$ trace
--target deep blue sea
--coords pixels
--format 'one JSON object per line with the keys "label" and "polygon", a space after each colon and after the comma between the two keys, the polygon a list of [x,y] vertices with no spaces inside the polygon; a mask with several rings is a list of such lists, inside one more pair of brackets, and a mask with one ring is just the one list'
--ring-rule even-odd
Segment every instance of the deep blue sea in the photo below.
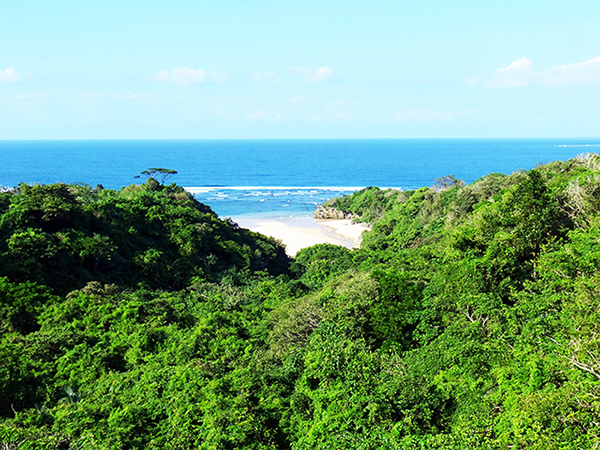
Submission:
{"label": "deep blue sea", "polygon": [[600,138],[566,138],[562,139],[394,139],[304,140],[164,140],[0,141],[0,186],[11,187],[23,182],[32,183],[76,182],[116,189],[139,181],[133,177],[149,167],[162,167],[179,171],[171,180],[193,192],[199,200],[209,205],[221,216],[310,216],[317,203],[368,186],[391,187],[409,189],[430,186],[435,178],[452,174],[468,183],[490,172],[510,173],[520,169],[532,169],[536,164],[572,158],[581,153],[600,152]]}

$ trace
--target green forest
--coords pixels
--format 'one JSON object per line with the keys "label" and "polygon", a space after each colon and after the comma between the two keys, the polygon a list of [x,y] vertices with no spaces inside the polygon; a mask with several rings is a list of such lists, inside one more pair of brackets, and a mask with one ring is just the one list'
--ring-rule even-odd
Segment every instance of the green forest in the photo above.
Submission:
{"label": "green forest", "polygon": [[468,185],[452,176],[441,177],[431,186],[412,191],[383,190],[373,187],[325,203],[372,225],[357,250],[326,244],[308,247],[289,259],[281,242],[241,228],[231,220],[223,220],[181,188],[150,176],[144,184],[125,187],[118,191],[83,185],[23,185],[0,193],[0,441],[2,449],[540,449],[597,449],[600,445],[600,155],[587,154],[508,175],[492,173]]}

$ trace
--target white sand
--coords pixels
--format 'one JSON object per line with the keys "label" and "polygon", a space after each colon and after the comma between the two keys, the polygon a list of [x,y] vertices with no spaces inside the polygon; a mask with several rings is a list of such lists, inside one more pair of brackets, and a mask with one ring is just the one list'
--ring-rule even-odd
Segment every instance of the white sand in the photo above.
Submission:
{"label": "white sand", "polygon": [[352,239],[354,243],[353,247],[359,246],[362,239],[362,233],[366,230],[371,229],[366,224],[358,223],[353,223],[351,220],[345,219],[343,220],[318,220],[317,223],[332,230],[333,234],[341,236],[347,239]]}
{"label": "white sand", "polygon": [[361,239],[361,233],[369,228],[362,224],[354,224],[349,220],[318,220],[310,218],[302,219],[269,219],[236,218],[232,219],[240,226],[280,240],[286,245],[286,251],[288,255],[293,256],[301,249],[322,243],[330,243],[336,245],[340,245],[350,248],[359,247]]}

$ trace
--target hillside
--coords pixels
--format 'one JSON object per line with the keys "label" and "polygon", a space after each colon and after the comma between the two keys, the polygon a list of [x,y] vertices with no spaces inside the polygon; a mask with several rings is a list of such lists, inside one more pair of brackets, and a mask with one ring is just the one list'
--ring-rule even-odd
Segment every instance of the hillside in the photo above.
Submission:
{"label": "hillside", "polygon": [[0,440],[6,448],[388,449],[595,448],[600,444],[600,156],[587,155],[508,175],[490,174],[467,186],[452,177],[440,177],[434,187],[404,192],[370,188],[325,204],[372,224],[359,250],[323,244],[300,251],[290,262],[277,242],[222,221],[178,187],[150,183],[116,192],[74,185],[22,186],[19,192],[0,192]]}

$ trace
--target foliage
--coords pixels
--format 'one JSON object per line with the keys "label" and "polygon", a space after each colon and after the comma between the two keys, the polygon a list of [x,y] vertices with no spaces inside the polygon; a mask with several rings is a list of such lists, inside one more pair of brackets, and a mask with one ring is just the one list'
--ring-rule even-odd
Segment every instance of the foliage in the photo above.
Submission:
{"label": "foliage", "polygon": [[343,272],[351,268],[353,262],[351,254],[347,248],[330,244],[318,244],[314,246],[300,250],[296,255],[294,260],[290,268],[291,273],[295,275],[300,281],[310,288],[316,288],[322,286],[327,279],[332,276]]}
{"label": "foliage", "polygon": [[156,289],[181,289],[195,280],[216,280],[225,277],[241,279],[255,272],[266,271],[272,274],[284,273],[287,268],[287,258],[282,247],[272,239],[239,228],[230,222],[219,220],[208,207],[199,203],[189,194],[177,186],[156,186],[150,182],[140,186],[130,186],[118,192],[107,190],[93,191],[89,187],[60,184],[43,186],[21,186],[19,193],[11,196],[9,207],[0,219],[0,256],[4,273],[12,280],[22,282],[29,280],[51,287],[55,292],[64,294],[94,280],[134,287],[140,284]]}
{"label": "foliage", "polygon": [[141,175],[145,177],[149,180],[156,180],[156,178],[160,177],[160,185],[164,185],[165,181],[172,176],[178,173],[177,171],[171,169],[161,168],[150,168],[147,170],[142,171],[139,175],[134,176],[134,178],[141,178]]}
{"label": "foliage", "polygon": [[221,220],[178,187],[151,182],[117,192],[80,186],[21,186],[18,192],[0,193],[0,441],[6,448],[383,449],[582,449],[600,446],[600,167],[594,154],[509,175],[491,174],[467,186],[445,178],[443,189],[424,188],[407,192],[370,188],[327,203],[373,224],[358,250],[322,244],[300,251],[289,266],[276,242]]}

